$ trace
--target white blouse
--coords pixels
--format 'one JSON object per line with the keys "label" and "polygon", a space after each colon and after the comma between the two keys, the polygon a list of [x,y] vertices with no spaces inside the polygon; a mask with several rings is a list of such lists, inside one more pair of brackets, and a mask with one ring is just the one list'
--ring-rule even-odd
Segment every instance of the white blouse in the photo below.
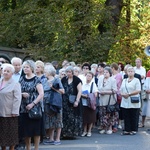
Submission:
{"label": "white blouse", "polygon": [[[135,78],[132,78],[134,79],[130,82],[128,82],[128,78],[126,79],[124,79],[121,86],[120,91],[121,89],[121,93],[125,93],[128,94],[138,90],[139,91],[141,91],[141,85],[139,79]],[[141,102],[137,103],[131,103],[131,99],[129,96],[127,99],[123,97],[122,96],[121,107],[124,108],[140,108],[141,106]],[[138,93],[137,95],[133,95],[139,97],[140,97],[140,96]]]}

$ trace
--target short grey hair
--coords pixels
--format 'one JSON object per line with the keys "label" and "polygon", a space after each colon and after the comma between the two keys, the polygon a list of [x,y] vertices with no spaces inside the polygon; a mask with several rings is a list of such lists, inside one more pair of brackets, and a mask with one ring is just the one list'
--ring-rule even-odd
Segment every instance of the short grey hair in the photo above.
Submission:
{"label": "short grey hair", "polygon": [[49,65],[46,65],[44,69],[47,73],[53,76],[57,75],[56,74],[56,70],[53,66]]}
{"label": "short grey hair", "polygon": [[135,72],[134,67],[131,66],[127,68],[127,71],[132,70]]}
{"label": "short grey hair", "polygon": [[80,72],[81,70],[79,66],[78,68],[77,66],[73,68],[75,72],[76,69],[80,74]]}
{"label": "short grey hair", "polygon": [[26,65],[29,65],[33,73],[35,72],[35,62],[32,60],[26,60],[23,64],[23,68],[25,64]]}
{"label": "short grey hair", "polygon": [[91,68],[94,67],[96,67],[97,69],[98,65],[99,64],[93,64],[92,63]]}
{"label": "short grey hair", "polygon": [[74,68],[73,66],[69,66],[67,67],[66,67],[65,71],[68,72],[68,71],[72,71],[73,74]]}
{"label": "short grey hair", "polygon": [[63,68],[59,70],[59,73],[65,72],[65,69]]}
{"label": "short grey hair", "polygon": [[14,57],[11,59],[11,63],[12,65],[15,61],[19,61],[21,65],[22,63],[22,59],[18,57]]}
{"label": "short grey hair", "polygon": [[124,70],[126,70],[130,67],[132,67],[132,65],[128,64],[124,67]]}
{"label": "short grey hair", "polygon": [[13,65],[12,64],[4,63],[4,65],[3,63],[1,67],[2,69],[2,73],[5,68],[10,68],[11,72],[14,73],[15,71],[15,69]]}

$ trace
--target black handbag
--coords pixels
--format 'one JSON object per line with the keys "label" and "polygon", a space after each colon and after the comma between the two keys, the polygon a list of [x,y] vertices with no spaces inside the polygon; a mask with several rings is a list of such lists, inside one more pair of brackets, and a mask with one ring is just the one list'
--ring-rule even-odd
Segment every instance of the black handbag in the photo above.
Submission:
{"label": "black handbag", "polygon": [[42,109],[40,103],[40,101],[38,104],[34,105],[35,106],[28,111],[28,115],[30,119],[38,119],[42,118]]}
{"label": "black handbag", "polygon": [[110,101],[112,93],[109,97],[108,105],[106,107],[106,112],[109,113],[118,112],[120,109],[119,105],[116,99],[115,98],[114,94],[113,92],[113,96],[116,102],[114,103],[116,104],[110,105]]}
{"label": "black handbag", "polygon": [[69,97],[69,101],[72,105],[76,100],[76,97],[78,96],[70,94]]}
{"label": "black handbag", "polygon": [[131,99],[131,103],[139,103],[140,102],[139,97],[130,97]]}

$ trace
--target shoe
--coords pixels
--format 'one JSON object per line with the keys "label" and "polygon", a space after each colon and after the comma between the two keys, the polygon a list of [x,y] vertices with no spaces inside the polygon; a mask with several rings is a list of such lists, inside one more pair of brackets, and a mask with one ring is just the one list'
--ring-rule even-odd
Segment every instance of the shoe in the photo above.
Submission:
{"label": "shoe", "polygon": [[122,126],[120,125],[118,125],[118,129],[122,129]]}
{"label": "shoe", "polygon": [[114,132],[111,130],[109,130],[105,133],[108,134],[112,134]]}
{"label": "shoe", "polygon": [[54,141],[52,141],[46,140],[48,141],[44,141],[43,144],[46,145],[54,145]]}
{"label": "shoe", "polygon": [[142,124],[138,124],[140,125],[137,127],[141,128],[146,127]]}
{"label": "shoe", "polygon": [[88,132],[87,135],[87,137],[91,137],[92,133],[91,135],[91,132]]}
{"label": "shoe", "polygon": [[56,145],[60,145],[62,143],[59,141],[54,141],[54,143],[52,144]]}
{"label": "shoe", "polygon": [[81,136],[83,137],[87,135],[87,132],[83,132]]}
{"label": "shoe", "polygon": [[137,132],[136,131],[132,131],[132,134],[135,135],[136,135]]}
{"label": "shoe", "polygon": [[125,131],[120,134],[122,135],[134,135],[132,134],[134,133]]}
{"label": "shoe", "polygon": [[103,134],[107,132],[104,130],[99,131],[100,134]]}

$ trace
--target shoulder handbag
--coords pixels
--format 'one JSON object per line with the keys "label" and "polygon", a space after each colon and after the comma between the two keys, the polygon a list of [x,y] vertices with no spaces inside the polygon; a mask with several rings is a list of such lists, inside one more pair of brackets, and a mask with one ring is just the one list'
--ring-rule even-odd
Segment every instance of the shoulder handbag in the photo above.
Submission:
{"label": "shoulder handbag", "polygon": [[[129,96],[131,100],[131,103],[139,103],[140,101],[139,97],[137,96]],[[125,87],[128,94],[129,94],[128,90],[126,86],[126,82],[125,85]],[[127,83],[127,78],[126,81]]]}
{"label": "shoulder handbag", "polygon": [[35,106],[28,111],[28,115],[30,119],[38,119],[42,118],[42,109],[40,103],[39,105],[40,101],[38,104],[34,105]]}
{"label": "shoulder handbag", "polygon": [[59,91],[59,83],[57,79],[56,77],[51,88],[51,92],[49,100],[50,105],[50,109],[54,112],[59,113],[62,107],[62,95]]}
{"label": "shoulder handbag", "polygon": [[78,96],[70,94],[69,97],[69,102],[73,104],[76,100],[76,97]]}
{"label": "shoulder handbag", "polygon": [[[106,112],[109,113],[118,112],[120,109],[119,105],[116,99],[115,98],[114,93],[110,94],[108,104],[106,107]],[[115,100],[115,104],[111,105],[110,104],[111,95],[114,95],[113,96],[113,97]]]}
{"label": "shoulder handbag", "polygon": [[87,103],[88,107],[92,109],[92,110],[96,110],[96,98],[94,93],[92,93],[93,89],[93,82],[92,82],[90,90],[90,94],[89,92],[87,99]]}
{"label": "shoulder handbag", "polygon": [[[28,111],[28,115],[30,119],[41,119],[42,117],[42,109],[41,104],[39,101],[38,103],[33,106],[35,107],[33,107]],[[34,101],[36,97],[36,88],[35,90],[32,94],[31,92],[31,96],[30,103]]]}

